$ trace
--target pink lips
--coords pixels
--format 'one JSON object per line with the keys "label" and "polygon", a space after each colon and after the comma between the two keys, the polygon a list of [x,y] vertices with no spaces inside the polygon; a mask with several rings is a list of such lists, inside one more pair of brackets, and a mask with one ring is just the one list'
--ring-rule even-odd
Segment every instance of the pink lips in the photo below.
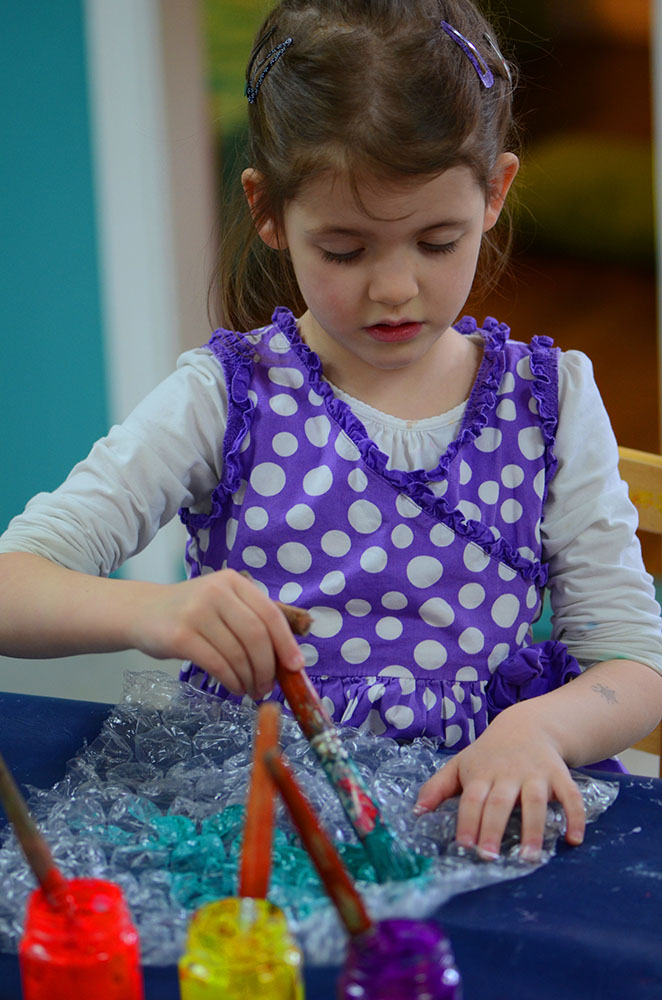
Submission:
{"label": "pink lips", "polygon": [[378,324],[371,326],[365,328],[369,335],[378,341],[395,343],[407,341],[416,337],[419,333],[422,327],[422,323],[418,322],[405,321],[397,324]]}

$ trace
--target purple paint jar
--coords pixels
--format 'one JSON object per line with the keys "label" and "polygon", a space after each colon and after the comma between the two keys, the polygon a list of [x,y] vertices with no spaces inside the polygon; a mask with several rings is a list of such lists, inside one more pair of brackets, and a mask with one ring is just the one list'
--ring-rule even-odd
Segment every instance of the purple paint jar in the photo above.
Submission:
{"label": "purple paint jar", "polygon": [[350,941],[345,965],[338,984],[338,1000],[462,1000],[461,980],[449,942],[441,926],[435,923],[401,919],[379,921],[370,931]]}

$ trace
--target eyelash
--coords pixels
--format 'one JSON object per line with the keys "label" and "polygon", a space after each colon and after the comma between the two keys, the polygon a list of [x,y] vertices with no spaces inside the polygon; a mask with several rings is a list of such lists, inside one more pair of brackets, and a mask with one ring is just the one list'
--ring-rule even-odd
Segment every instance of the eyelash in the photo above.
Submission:
{"label": "eyelash", "polygon": [[[340,264],[348,264],[354,261],[361,254],[362,250],[357,250],[344,254],[334,253],[324,249],[320,249],[321,254],[324,261]],[[448,254],[452,253],[456,250],[458,241],[456,240],[449,243],[440,245],[421,243],[420,246],[424,252],[432,254]]]}

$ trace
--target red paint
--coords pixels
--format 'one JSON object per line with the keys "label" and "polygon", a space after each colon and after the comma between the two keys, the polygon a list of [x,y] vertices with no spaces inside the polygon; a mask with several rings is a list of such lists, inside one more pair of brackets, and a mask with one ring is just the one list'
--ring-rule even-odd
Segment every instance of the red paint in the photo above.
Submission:
{"label": "red paint", "polygon": [[23,1000],[73,1000],[78,997],[87,1000],[143,1000],[144,995],[140,963],[138,934],[133,924],[120,887],[112,883],[94,879],[72,879],[67,882],[67,895],[70,907],[53,907],[42,888],[33,892],[28,901],[24,934],[19,947]]}

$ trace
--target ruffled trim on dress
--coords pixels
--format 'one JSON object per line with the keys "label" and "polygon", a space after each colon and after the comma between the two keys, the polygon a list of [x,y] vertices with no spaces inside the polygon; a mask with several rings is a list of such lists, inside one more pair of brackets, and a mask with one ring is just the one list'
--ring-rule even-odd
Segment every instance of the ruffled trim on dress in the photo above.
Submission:
{"label": "ruffled trim on dress", "polygon": [[289,309],[280,306],[273,312],[273,322],[285,336],[308,374],[310,385],[323,400],[328,414],[356,446],[367,466],[379,475],[398,493],[405,493],[424,511],[437,521],[441,521],[462,538],[475,543],[493,558],[507,564],[526,580],[540,586],[545,586],[548,573],[547,566],[523,557],[506,538],[496,538],[485,524],[465,517],[458,508],[450,508],[445,498],[436,496],[427,484],[447,477],[448,468],[461,448],[479,436],[487,423],[489,415],[496,405],[497,394],[505,369],[505,344],[509,335],[509,327],[488,316],[481,331],[472,317],[465,317],[454,327],[463,334],[481,332],[484,338],[484,353],[458,436],[449,446],[435,469],[409,471],[387,468],[388,458],[371,439],[364,425],[347,404],[335,395],[331,386],[323,377],[321,359],[301,339],[295,317]]}
{"label": "ruffled trim on dress", "polygon": [[518,702],[545,694],[562,686],[582,672],[577,660],[568,651],[564,643],[552,639],[518,649],[514,654],[499,664],[487,685],[486,692],[487,708],[490,721],[504,709]]}
{"label": "ruffled trim on dress", "polygon": [[[546,503],[549,486],[557,470],[558,462],[554,452],[556,434],[558,423],[558,362],[550,350],[553,346],[552,338],[545,336],[535,336],[531,342],[530,366],[534,378],[532,390],[538,406],[545,449],[545,483],[543,497],[543,510]],[[557,347],[554,352],[558,356],[559,351]]]}

